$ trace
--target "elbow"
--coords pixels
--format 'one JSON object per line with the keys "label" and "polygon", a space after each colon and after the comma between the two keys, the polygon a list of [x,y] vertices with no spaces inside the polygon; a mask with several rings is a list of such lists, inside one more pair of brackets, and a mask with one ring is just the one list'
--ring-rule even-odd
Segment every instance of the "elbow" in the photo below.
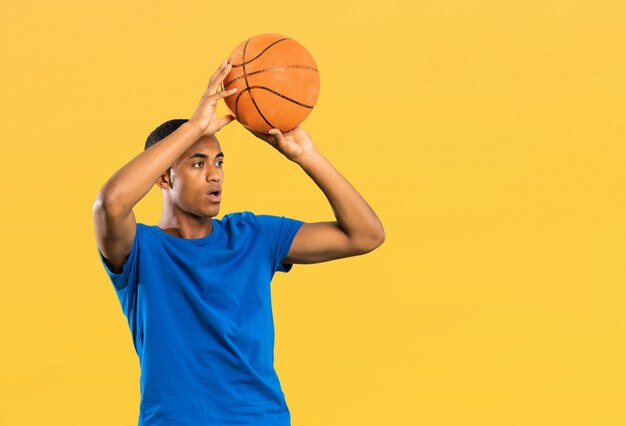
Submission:
{"label": "elbow", "polygon": [[93,212],[95,213],[99,211],[101,212],[105,212],[108,214],[116,214],[122,211],[123,209],[121,204],[116,197],[110,194],[105,191],[101,190],[97,195],[93,205]]}
{"label": "elbow", "polygon": [[383,231],[382,226],[381,226],[380,230],[375,233],[371,236],[372,245],[371,246],[371,251],[379,247],[384,243],[386,239],[386,235],[384,229]]}
{"label": "elbow", "polygon": [[364,238],[358,243],[356,249],[358,253],[356,254],[365,254],[370,252],[376,249],[382,245],[386,239],[386,235],[381,225],[380,228],[372,231]]}

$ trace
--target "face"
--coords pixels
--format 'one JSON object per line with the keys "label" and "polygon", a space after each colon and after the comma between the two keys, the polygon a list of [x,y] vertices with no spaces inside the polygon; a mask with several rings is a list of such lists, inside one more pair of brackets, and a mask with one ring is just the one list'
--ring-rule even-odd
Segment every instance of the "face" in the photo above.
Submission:
{"label": "face", "polygon": [[197,216],[214,217],[219,213],[224,175],[222,167],[224,157],[217,138],[205,136],[200,139],[176,160],[168,174],[164,174],[157,183],[164,191],[164,201],[170,204],[173,210],[183,214],[189,214]]}

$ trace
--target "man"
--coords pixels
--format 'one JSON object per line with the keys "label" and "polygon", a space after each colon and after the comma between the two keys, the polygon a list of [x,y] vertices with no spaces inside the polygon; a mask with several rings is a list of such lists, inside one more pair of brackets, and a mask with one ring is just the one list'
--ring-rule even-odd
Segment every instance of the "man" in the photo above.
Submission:
{"label": "man", "polygon": [[[367,253],[383,243],[385,236],[380,220],[354,188],[317,150],[308,134],[300,126],[285,133],[273,128],[269,134],[255,134],[302,168],[326,194],[337,221],[313,223],[247,212],[225,215],[221,220],[213,219],[219,212],[224,174],[222,167],[224,157],[215,133],[235,118],[231,115],[220,118],[215,115],[216,102],[237,90],[217,91],[231,67],[225,60],[211,78],[198,106],[190,120],[173,120],[163,124],[147,139],[146,149],[115,173],[101,188],[93,207],[95,230],[99,256],[114,286],[130,327],[141,368],[139,425],[229,425],[284,426],[290,424],[290,415],[273,364],[274,333],[269,284],[276,271],[288,272],[293,264],[317,263]],[[163,213],[158,225],[150,226],[136,222],[132,209],[149,191],[154,182],[163,190]]]}

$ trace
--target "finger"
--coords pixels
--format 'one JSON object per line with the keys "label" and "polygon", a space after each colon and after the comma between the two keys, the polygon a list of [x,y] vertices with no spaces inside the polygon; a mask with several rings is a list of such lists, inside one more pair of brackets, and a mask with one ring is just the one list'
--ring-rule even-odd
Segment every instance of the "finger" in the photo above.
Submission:
{"label": "finger", "polygon": [[210,101],[217,100],[233,95],[238,89],[234,88],[229,90],[217,92],[208,96],[207,99],[212,100]]}
{"label": "finger", "polygon": [[248,129],[252,134],[258,138],[263,140],[271,144],[276,142],[275,141],[275,140],[272,136],[265,133],[254,131],[248,128]]}
{"label": "finger", "polygon": [[219,75],[228,64],[226,60],[223,60],[210,78],[206,88],[205,92],[208,92],[210,87],[212,87],[213,83],[218,75]]}
{"label": "finger", "polygon": [[282,143],[284,142],[284,138],[282,133],[279,129],[273,128],[274,129],[270,129],[268,133],[273,136],[278,143]]}
{"label": "finger", "polygon": [[223,128],[225,126],[235,120],[235,118],[232,114],[228,114],[218,120],[218,125],[219,129]]}
{"label": "finger", "polygon": [[222,61],[215,72],[214,73],[210,78],[208,83],[205,89],[204,96],[210,94],[215,91],[214,89],[216,80],[228,65],[227,61]]}
{"label": "finger", "polygon": [[211,95],[205,94],[201,100],[199,108],[205,109],[211,107],[215,107],[218,100],[224,98],[233,94],[237,91],[237,88],[230,89],[232,90],[218,92]]}
{"label": "finger", "polygon": [[229,64],[223,62],[218,70],[211,79],[207,88],[207,92],[210,94],[215,93],[220,85],[233,67]]}

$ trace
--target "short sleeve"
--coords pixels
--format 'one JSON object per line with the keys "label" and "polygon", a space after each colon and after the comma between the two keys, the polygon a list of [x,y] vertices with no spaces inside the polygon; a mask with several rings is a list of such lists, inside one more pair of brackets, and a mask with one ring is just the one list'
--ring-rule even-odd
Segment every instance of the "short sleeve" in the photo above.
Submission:
{"label": "short sleeve", "polygon": [[136,284],[137,278],[137,268],[139,249],[140,236],[141,232],[141,228],[138,224],[136,228],[135,236],[131,250],[124,264],[120,273],[115,273],[110,269],[105,260],[104,257],[98,248],[97,250],[100,260],[116,290],[121,291],[131,284]]}
{"label": "short sleeve", "polygon": [[270,255],[273,262],[273,271],[288,272],[292,268],[292,264],[283,262],[288,253],[294,238],[300,228],[304,222],[290,218],[266,215],[258,215],[257,218],[262,229],[263,234],[268,241],[270,250]]}

